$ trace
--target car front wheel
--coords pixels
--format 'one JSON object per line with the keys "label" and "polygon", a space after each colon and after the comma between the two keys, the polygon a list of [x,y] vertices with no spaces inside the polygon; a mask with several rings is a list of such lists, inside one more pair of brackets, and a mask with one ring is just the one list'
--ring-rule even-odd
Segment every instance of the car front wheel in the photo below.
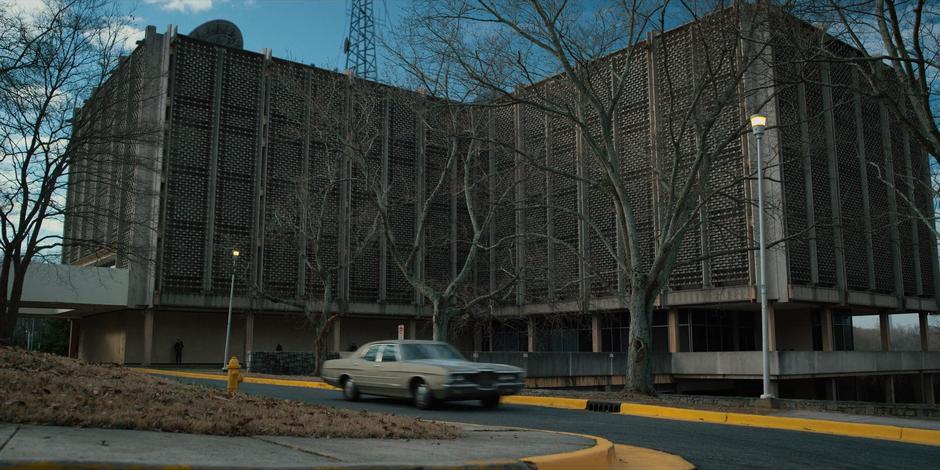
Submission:
{"label": "car front wheel", "polygon": [[492,396],[481,399],[482,406],[487,409],[493,409],[497,408],[500,402],[500,396]]}
{"label": "car front wheel", "polygon": [[359,399],[360,395],[359,391],[355,383],[352,378],[347,378],[343,385],[343,395],[346,400],[351,401],[356,401]]}
{"label": "car front wheel", "polygon": [[426,383],[421,381],[415,385],[413,393],[415,406],[420,409],[425,410],[432,409],[435,405],[435,399],[430,389]]}

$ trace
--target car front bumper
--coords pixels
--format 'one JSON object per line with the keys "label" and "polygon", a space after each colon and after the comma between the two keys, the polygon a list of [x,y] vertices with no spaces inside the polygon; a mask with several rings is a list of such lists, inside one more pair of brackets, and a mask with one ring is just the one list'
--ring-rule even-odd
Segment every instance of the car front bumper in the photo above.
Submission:
{"label": "car front bumper", "polygon": [[489,387],[481,387],[480,385],[472,383],[462,384],[447,384],[443,385],[442,389],[434,392],[435,397],[442,400],[466,400],[481,399],[496,396],[509,395],[517,393],[524,388],[524,382],[513,382],[511,383],[501,383],[495,384]]}

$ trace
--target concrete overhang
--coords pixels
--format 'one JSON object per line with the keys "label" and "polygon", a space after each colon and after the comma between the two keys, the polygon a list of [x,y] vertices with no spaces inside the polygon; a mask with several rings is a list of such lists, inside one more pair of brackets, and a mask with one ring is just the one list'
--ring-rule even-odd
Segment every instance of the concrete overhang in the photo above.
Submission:
{"label": "concrete overhang", "polygon": [[77,317],[100,312],[126,308],[128,304],[128,269],[77,266],[56,264],[34,263],[29,266],[25,277],[22,298],[22,316],[44,316]]}

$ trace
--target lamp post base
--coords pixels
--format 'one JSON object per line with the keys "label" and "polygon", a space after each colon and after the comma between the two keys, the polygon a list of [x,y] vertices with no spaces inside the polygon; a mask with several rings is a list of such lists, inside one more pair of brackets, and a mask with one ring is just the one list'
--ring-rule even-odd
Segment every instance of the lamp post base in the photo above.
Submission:
{"label": "lamp post base", "polygon": [[759,408],[770,409],[778,408],[778,399],[772,395],[768,394],[762,394],[757,402],[756,400],[755,407]]}

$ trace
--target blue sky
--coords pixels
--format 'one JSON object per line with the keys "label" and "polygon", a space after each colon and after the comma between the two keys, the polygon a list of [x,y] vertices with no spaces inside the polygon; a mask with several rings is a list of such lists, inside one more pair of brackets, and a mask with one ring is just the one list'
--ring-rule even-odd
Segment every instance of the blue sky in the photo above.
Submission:
{"label": "blue sky", "polygon": [[[147,25],[155,25],[160,33],[170,24],[178,25],[178,31],[185,35],[197,26],[210,19],[226,19],[235,23],[242,32],[247,50],[259,51],[263,48],[271,48],[275,56],[331,69],[335,67],[341,69],[345,67],[345,56],[342,51],[343,39],[347,33],[349,0],[124,0],[129,11],[133,13],[136,28],[142,30]],[[396,18],[407,4],[406,0],[374,0],[377,30]]]}

